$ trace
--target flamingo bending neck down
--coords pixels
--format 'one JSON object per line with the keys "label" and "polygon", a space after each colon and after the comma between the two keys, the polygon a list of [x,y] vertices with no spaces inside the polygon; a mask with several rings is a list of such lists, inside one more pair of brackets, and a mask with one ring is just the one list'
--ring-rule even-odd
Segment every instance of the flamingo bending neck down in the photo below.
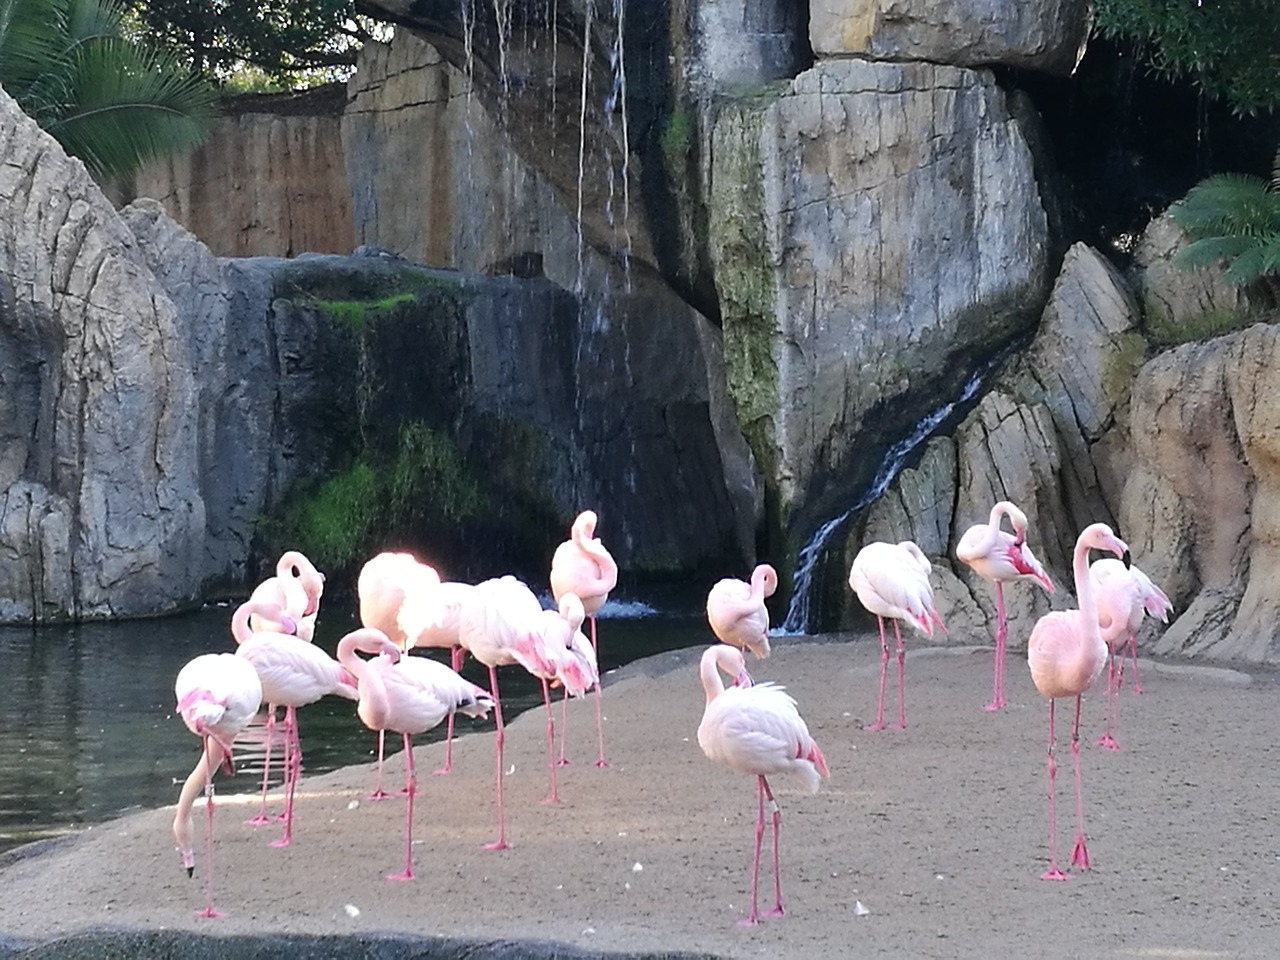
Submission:
{"label": "flamingo bending neck down", "polygon": [[1088,869],[1089,861],[1084,835],[1079,756],[1079,724],[1082,694],[1096,679],[1106,661],[1108,650],[1099,630],[1098,615],[1087,558],[1090,549],[1108,550],[1129,562],[1129,549],[1105,523],[1095,523],[1085,528],[1077,540],[1073,556],[1073,573],[1079,609],[1052,612],[1040,618],[1032,630],[1028,643],[1028,664],[1036,689],[1049,700],[1049,730],[1047,760],[1048,786],[1049,866],[1042,879],[1062,880],[1068,877],[1058,867],[1056,859],[1054,805],[1055,754],[1054,749],[1054,705],[1057,698],[1075,697],[1075,710],[1070,747],[1074,766],[1075,806],[1077,830],[1070,863],[1082,870]]}
{"label": "flamingo bending neck down", "polygon": [[[1118,728],[1119,692],[1123,677],[1124,661],[1124,647],[1127,642],[1133,661],[1134,693],[1140,693],[1136,652],[1136,634],[1147,614],[1166,622],[1173,607],[1167,595],[1134,564],[1127,567],[1121,562],[1111,558],[1102,558],[1092,563],[1089,573],[1096,595],[1099,627],[1108,652],[1104,698],[1106,702],[1104,732],[1095,743],[1109,750],[1119,750],[1119,745],[1113,734],[1113,728]],[[1117,664],[1117,651],[1121,655]]]}
{"label": "flamingo bending neck down", "polygon": [[[793,774],[812,792],[819,790],[820,778],[830,776],[826,761],[798,711],[795,700],[774,683],[750,684],[741,650],[720,643],[705,650],[700,661],[700,675],[706,702],[696,739],[708,759],[756,778],[758,807],[751,873],[749,914],[739,922],[751,926],[758,922],[757,889],[766,799],[772,807],[773,848],[772,856],[775,903],[765,917],[784,916],[779,878],[779,835],[781,814],[766,777],[775,774]],[[735,679],[735,686],[725,689],[721,672]]]}
{"label": "flamingo bending neck down", "polygon": [[220,916],[212,904],[213,773],[223,764],[231,774],[231,743],[256,713],[261,703],[262,689],[256,672],[250,664],[229,653],[200,655],[189,662],[179,671],[175,681],[176,710],[189,730],[202,739],[201,759],[183,783],[171,829],[189,878],[194,872],[192,810],[196,795],[203,790],[205,798],[205,907],[196,915],[208,918]]}
{"label": "flamingo bending neck down", "polygon": [[[551,592],[558,605],[563,593],[574,593],[581,601],[590,624],[590,643],[598,658],[596,615],[617,583],[618,567],[610,553],[594,535],[598,519],[595,511],[587,510],[579,514],[572,525],[570,540],[560,543],[553,556],[550,577]],[[595,689],[595,709],[598,744],[598,758],[595,765],[601,768],[607,767],[603,742],[600,685]],[[567,763],[562,739],[560,763]]]}
{"label": "flamingo bending neck down", "polygon": [[749,583],[733,578],[721,579],[710,589],[706,604],[706,615],[712,631],[720,642],[751,652],[757,660],[770,656],[769,627],[769,613],[764,601],[775,593],[778,583],[777,573],[770,564],[759,564],[754,569]]}
{"label": "flamingo bending neck down", "polygon": [[883,704],[889,654],[884,625],[886,616],[893,621],[896,642],[897,666],[897,728],[905,728],[903,691],[904,649],[898,621],[904,619],[926,636],[932,637],[934,626],[945,629],[935,609],[932,587],[928,579],[932,566],[918,545],[910,540],[897,543],[873,542],[863,547],[856,556],[851,567],[849,582],[863,606],[877,617],[881,649],[879,681],[875,722],[867,726],[868,730],[883,730]]}
{"label": "flamingo bending neck down", "polygon": [[[475,717],[485,717],[493,704],[488,692],[464,679],[444,664],[424,657],[408,657],[381,631],[375,628],[361,628],[346,634],[338,644],[338,660],[358,681],[359,698],[357,712],[362,722],[372,730],[390,730],[401,733],[407,773],[406,808],[404,835],[404,867],[400,873],[387,875],[387,880],[410,880],[414,878],[411,855],[413,812],[417,781],[412,746],[412,735],[435,727],[448,715],[459,712]],[[376,654],[370,661],[360,657],[359,652]]]}
{"label": "flamingo bending neck down", "polygon": [[275,575],[260,583],[254,590],[249,599],[258,602],[275,604],[287,614],[295,624],[295,629],[286,631],[281,621],[273,621],[255,612],[249,623],[254,631],[294,633],[306,642],[312,641],[325,579],[306,556],[298,550],[285,551],[277,562]]}
{"label": "flamingo bending neck down", "polygon": [[[1004,674],[1007,632],[1007,622],[1003,597],[1003,584],[1020,580],[1035,582],[1048,594],[1054,593],[1055,588],[1040,562],[1025,543],[1027,519],[1023,511],[1009,501],[1000,501],[992,508],[988,523],[973,525],[965,532],[956,548],[956,557],[993,585],[996,603],[996,626],[993,668],[993,699],[983,708],[989,711],[998,710],[1006,705],[1004,690]],[[1000,525],[1006,515],[1010,520],[1014,534],[1006,533]]]}

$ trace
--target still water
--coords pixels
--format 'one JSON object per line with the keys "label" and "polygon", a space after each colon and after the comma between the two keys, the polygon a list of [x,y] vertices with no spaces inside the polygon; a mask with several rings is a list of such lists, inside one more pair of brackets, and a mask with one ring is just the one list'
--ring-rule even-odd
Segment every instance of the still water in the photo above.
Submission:
{"label": "still water", "polygon": [[[134,809],[175,803],[181,783],[198,759],[199,744],[174,712],[173,682],[182,664],[202,653],[234,650],[228,629],[232,606],[211,604],[199,612],[157,620],[35,628],[0,628],[0,852],[33,840],[64,834]],[[599,633],[601,672],[646,655],[706,642],[710,635],[700,610],[685,598],[673,603],[611,600],[601,612]],[[354,702],[332,697],[298,711],[305,773],[320,773],[375,757],[376,737],[357,720]],[[519,667],[499,670],[505,719],[541,702],[541,687]],[[342,634],[358,626],[353,609],[325,600],[317,626],[316,643],[332,655]],[[253,792],[261,784],[261,751],[237,749],[237,776],[219,782],[222,792]],[[469,659],[462,673],[487,688],[486,669]],[[486,722],[460,718],[459,731],[492,732],[492,717]],[[444,725],[414,741],[423,743],[443,737]]]}

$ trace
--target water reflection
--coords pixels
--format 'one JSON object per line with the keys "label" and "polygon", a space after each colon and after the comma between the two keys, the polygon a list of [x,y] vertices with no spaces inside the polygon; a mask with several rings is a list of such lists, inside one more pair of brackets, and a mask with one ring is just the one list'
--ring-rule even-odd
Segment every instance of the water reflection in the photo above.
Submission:
{"label": "water reflection", "polygon": [[[195,613],[153,621],[32,628],[0,628],[0,851],[35,839],[67,833],[133,808],[163,806],[175,802],[180,784],[198,759],[199,744],[174,713],[173,681],[182,665],[197,654],[235,649],[228,630],[231,606],[213,605]],[[607,670],[641,656],[707,641],[708,632],[699,615],[656,616],[641,603],[611,605],[614,616],[600,622],[602,669]],[[329,697],[298,712],[305,773],[316,774],[373,758],[377,739],[356,719],[354,702]],[[504,668],[499,674],[506,718],[541,702],[540,687],[520,668]],[[258,746],[237,743],[237,775],[218,784],[221,792],[253,792],[261,786],[261,733],[257,731]],[[357,625],[354,612],[326,601],[317,629],[316,643],[332,655],[341,636]],[[485,669],[469,660],[462,673],[487,687]],[[492,731],[492,722],[460,718],[459,730]],[[444,727],[415,739],[415,744],[443,736]]]}

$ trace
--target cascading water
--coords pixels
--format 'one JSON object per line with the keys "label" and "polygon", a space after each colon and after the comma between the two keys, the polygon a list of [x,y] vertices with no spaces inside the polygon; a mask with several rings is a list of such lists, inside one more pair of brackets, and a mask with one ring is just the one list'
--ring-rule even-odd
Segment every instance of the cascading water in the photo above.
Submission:
{"label": "cascading water", "polygon": [[986,375],[1002,356],[974,373],[965,384],[959,396],[933,410],[918,422],[911,433],[891,446],[882,460],[876,474],[862,495],[844,512],[822,524],[811,539],[798,553],[791,600],[784,621],[772,632],[779,635],[792,635],[805,633],[809,617],[810,591],[814,571],[828,539],[851,515],[869,505],[882,495],[902,467],[910,453],[932,434],[956,408],[976,395]]}

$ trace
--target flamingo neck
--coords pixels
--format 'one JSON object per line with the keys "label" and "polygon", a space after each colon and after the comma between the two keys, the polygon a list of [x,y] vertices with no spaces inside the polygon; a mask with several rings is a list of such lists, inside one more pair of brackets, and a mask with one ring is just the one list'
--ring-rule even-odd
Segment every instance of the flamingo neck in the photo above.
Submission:
{"label": "flamingo neck", "polygon": [[369,663],[357,654],[358,649],[368,652],[381,652],[381,644],[363,645],[361,637],[356,633],[343,638],[337,647],[336,658],[344,669],[355,678],[358,695],[357,712],[366,725],[374,729],[382,729],[382,719],[388,711],[388,699],[385,685],[378,671],[370,668]]}
{"label": "flamingo neck", "polygon": [[720,673],[718,655],[713,649],[703,656],[700,666],[701,680],[708,705],[718,696],[724,693],[725,688]]}
{"label": "flamingo neck", "polygon": [[1089,546],[1078,540],[1073,555],[1073,573],[1079,607],[1084,623],[1087,636],[1098,642],[1102,642],[1097,616],[1097,610],[1090,577],[1088,560]]}

